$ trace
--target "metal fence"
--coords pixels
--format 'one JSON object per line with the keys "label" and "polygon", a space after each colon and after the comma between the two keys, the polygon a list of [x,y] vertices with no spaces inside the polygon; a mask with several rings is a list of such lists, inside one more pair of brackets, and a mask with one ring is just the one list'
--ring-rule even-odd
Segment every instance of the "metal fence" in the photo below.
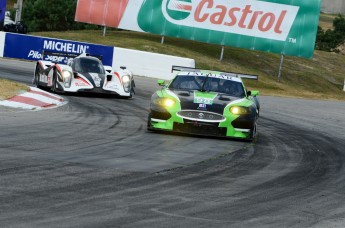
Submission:
{"label": "metal fence", "polygon": [[327,13],[332,13],[336,14],[340,13],[341,14],[345,14],[345,1],[343,0],[323,0],[321,11]]}

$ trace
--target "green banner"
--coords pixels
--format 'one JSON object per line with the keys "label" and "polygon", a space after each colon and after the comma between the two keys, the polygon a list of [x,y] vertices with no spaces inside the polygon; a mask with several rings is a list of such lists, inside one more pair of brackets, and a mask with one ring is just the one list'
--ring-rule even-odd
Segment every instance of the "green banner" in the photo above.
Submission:
{"label": "green banner", "polygon": [[321,0],[287,0],[283,1],[225,0],[203,0],[199,1],[187,0],[148,0],[143,3],[137,18],[138,24],[143,31],[151,33],[187,39],[216,44],[277,53],[309,58],[313,57],[317,29],[320,12]]}
{"label": "green banner", "polygon": [[98,10],[94,11],[95,5],[93,0],[78,0],[76,19],[78,21],[97,24],[131,30],[181,38],[215,44],[277,53],[308,58],[313,56],[321,4],[321,0],[97,0],[97,6]]}

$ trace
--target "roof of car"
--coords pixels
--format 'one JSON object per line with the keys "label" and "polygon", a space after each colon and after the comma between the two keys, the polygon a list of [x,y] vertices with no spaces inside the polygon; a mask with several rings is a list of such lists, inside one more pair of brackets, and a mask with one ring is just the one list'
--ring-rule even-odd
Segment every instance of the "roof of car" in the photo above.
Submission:
{"label": "roof of car", "polygon": [[217,78],[221,79],[234,81],[238,82],[242,82],[242,79],[235,74],[229,75],[231,74],[225,74],[221,72],[215,71],[209,71],[201,70],[200,72],[190,71],[182,71],[177,74],[179,76],[196,76],[205,77],[207,76],[213,78]]}

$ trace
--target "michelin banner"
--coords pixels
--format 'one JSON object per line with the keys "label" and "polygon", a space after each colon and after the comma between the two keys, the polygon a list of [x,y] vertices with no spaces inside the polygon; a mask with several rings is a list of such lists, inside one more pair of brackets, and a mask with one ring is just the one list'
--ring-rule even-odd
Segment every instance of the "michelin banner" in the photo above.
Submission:
{"label": "michelin banner", "polygon": [[216,44],[277,53],[308,58],[313,57],[321,4],[321,0],[306,0],[300,1],[290,0],[193,0],[78,0],[77,9],[75,19],[76,21],[113,27],[130,30],[150,33]]}
{"label": "michelin banner", "polygon": [[[5,40],[5,44],[3,52],[3,57],[22,59],[37,61],[37,60],[42,59],[42,51],[57,52],[67,52],[73,54],[89,53],[93,55],[97,55],[102,56],[102,61],[104,65],[112,65],[114,47],[79,42],[64,40],[41,37],[30,36],[10,33],[6,33]],[[44,59],[47,60],[53,60],[51,59]],[[50,58],[47,55],[46,58]]]}

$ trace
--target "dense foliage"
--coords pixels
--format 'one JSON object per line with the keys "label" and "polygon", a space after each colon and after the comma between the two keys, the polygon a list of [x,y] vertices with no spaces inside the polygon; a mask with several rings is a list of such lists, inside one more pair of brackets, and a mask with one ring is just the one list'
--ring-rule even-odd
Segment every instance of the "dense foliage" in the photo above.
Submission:
{"label": "dense foliage", "polygon": [[329,51],[336,51],[336,48],[340,45],[344,43],[345,39],[345,19],[342,15],[338,15],[333,21],[333,25],[334,29],[332,30],[329,29],[325,31],[320,27],[318,27],[318,30],[316,42],[316,48],[320,50]]}
{"label": "dense foliage", "polygon": [[80,23],[74,21],[77,0],[25,0],[23,4],[23,8],[22,19],[26,24],[30,32],[39,31],[58,31],[75,30],[87,28],[97,28],[97,26]]}

